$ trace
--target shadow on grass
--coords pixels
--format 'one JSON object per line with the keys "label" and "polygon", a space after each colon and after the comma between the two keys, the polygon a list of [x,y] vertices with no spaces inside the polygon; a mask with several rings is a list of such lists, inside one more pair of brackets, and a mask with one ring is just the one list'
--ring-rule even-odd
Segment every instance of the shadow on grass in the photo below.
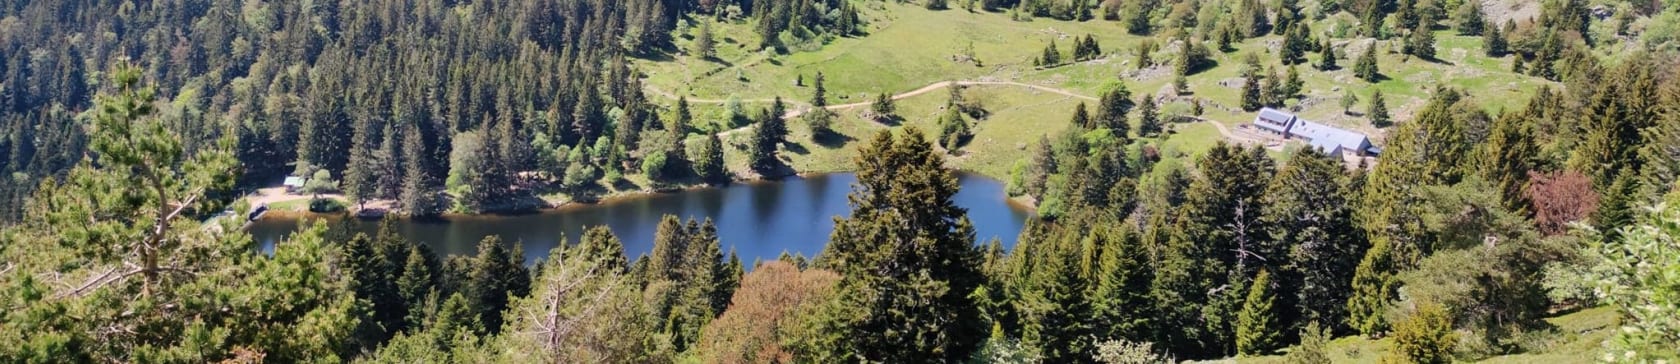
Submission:
{"label": "shadow on grass", "polygon": [[812,137],[812,141],[819,146],[829,149],[836,149],[856,139],[844,134],[834,132],[830,130],[825,130],[814,133]]}

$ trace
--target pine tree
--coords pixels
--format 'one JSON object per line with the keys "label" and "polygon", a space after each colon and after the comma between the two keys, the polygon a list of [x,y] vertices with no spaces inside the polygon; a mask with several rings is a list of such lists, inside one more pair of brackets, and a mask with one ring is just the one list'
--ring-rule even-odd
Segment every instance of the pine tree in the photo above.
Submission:
{"label": "pine tree", "polygon": [[1377,57],[1376,57],[1377,47],[1373,44],[1362,54],[1356,62],[1353,68],[1353,72],[1356,77],[1371,83],[1375,83],[1381,80],[1381,76],[1378,69]]}
{"label": "pine tree", "polygon": [[1392,122],[1386,104],[1385,97],[1380,90],[1375,90],[1368,103],[1367,116],[1372,126],[1380,128],[1385,128],[1391,126]]}
{"label": "pine tree", "polygon": [[1368,37],[1381,39],[1385,36],[1382,31],[1386,19],[1378,6],[1367,6],[1365,12],[1361,17],[1361,35]]}
{"label": "pine tree", "polygon": [[1236,340],[1238,353],[1242,355],[1265,355],[1277,349],[1280,339],[1278,332],[1282,329],[1274,311],[1274,298],[1272,292],[1270,273],[1266,270],[1261,270],[1253,280],[1238,318]]}
{"label": "pine tree", "polygon": [[1248,55],[1249,62],[1244,71],[1244,80],[1242,98],[1242,109],[1251,112],[1259,110],[1266,105],[1266,100],[1263,93],[1265,88],[1261,83],[1263,82],[1258,63],[1257,57],[1252,54]]}
{"label": "pine tree", "polygon": [[1486,27],[1481,2],[1477,0],[1463,2],[1453,16],[1457,31],[1459,35],[1468,36],[1482,35],[1484,29],[1493,27]]}
{"label": "pine tree", "polygon": [[1302,50],[1307,47],[1300,43],[1307,41],[1297,36],[1298,33],[1292,30],[1286,30],[1283,42],[1278,51],[1280,62],[1285,65],[1292,65],[1305,62],[1305,56]]}
{"label": "pine tree", "polygon": [[1487,27],[1482,35],[1483,39],[1483,47],[1486,55],[1490,57],[1502,57],[1508,53],[1508,41],[1498,27]]}
{"label": "pine tree", "polygon": [[1148,95],[1144,95],[1139,109],[1138,122],[1138,133],[1140,137],[1153,137],[1163,132],[1164,128],[1157,114],[1157,106],[1154,99]]}
{"label": "pine tree", "polygon": [[1528,187],[1529,175],[1534,169],[1534,160],[1540,155],[1530,126],[1524,115],[1517,113],[1507,113],[1497,119],[1486,141],[1481,147],[1479,158],[1481,177],[1498,188],[1504,207],[1511,211],[1522,213],[1529,211],[1528,200],[1523,196]]}
{"label": "pine tree", "polygon": [[1283,92],[1280,93],[1281,98],[1286,99],[1293,98],[1297,98],[1303,90],[1304,82],[1301,78],[1296,66],[1289,66],[1286,71],[1286,75],[1284,81],[1282,82]]}
{"label": "pine tree", "polygon": [[1334,49],[1329,40],[1325,40],[1319,47],[1321,56],[1320,61],[1317,65],[1318,70],[1327,72],[1339,69]]}
{"label": "pine tree", "polygon": [[1413,55],[1427,60],[1435,58],[1436,51],[1434,34],[1426,23],[1413,30],[1402,48],[1403,53]]}
{"label": "pine tree", "polygon": [[1094,129],[1097,126],[1093,124],[1085,103],[1081,102],[1075,108],[1075,110],[1070,122],[1072,127],[1077,129],[1088,130]]}
{"label": "pine tree", "polygon": [[1092,316],[1092,304],[1084,295],[1088,281],[1081,276],[1082,271],[1080,262],[1081,252],[1078,236],[1052,234],[1051,240],[1034,244],[1040,250],[1033,253],[1034,266],[1030,272],[1020,272],[1031,282],[1022,287],[1021,300],[1017,305],[1021,315],[1022,344],[1040,353],[1049,361],[1068,361],[1089,357],[1091,349],[1085,339],[1093,332],[1089,320]]}
{"label": "pine tree", "polygon": [[1110,129],[1116,137],[1120,137],[1123,141],[1129,139],[1130,125],[1128,115],[1134,104],[1131,100],[1131,95],[1124,83],[1119,83],[1116,87],[1104,92],[1099,103],[1096,119],[1097,126]]}
{"label": "pine tree", "polygon": [[1602,232],[1604,241],[1619,241],[1621,234],[1619,228],[1631,225],[1638,213],[1638,206],[1642,204],[1639,193],[1640,188],[1638,180],[1631,170],[1624,169],[1614,178],[1609,186],[1604,190],[1601,204],[1592,217],[1594,227]]}
{"label": "pine tree", "polygon": [[523,257],[514,254],[507,249],[497,236],[488,236],[478,244],[478,255],[473,259],[468,288],[470,292],[471,307],[476,311],[476,318],[484,325],[481,334],[494,334],[500,331],[504,320],[503,313],[509,305],[509,296],[520,297],[527,295],[530,288],[529,273],[524,264]]}
{"label": "pine tree", "polygon": [[814,78],[813,87],[813,97],[811,103],[814,108],[824,108],[828,105],[826,97],[826,90],[824,84],[825,78],[823,73],[819,71]]}
{"label": "pine tree", "polygon": [[1047,197],[1049,177],[1059,172],[1055,153],[1052,148],[1050,139],[1046,136],[1041,136],[1032,155],[1024,188],[1026,194],[1041,201]]}
{"label": "pine tree", "polygon": [[908,127],[897,137],[885,130],[860,149],[856,159],[858,180],[852,196],[853,210],[849,218],[838,219],[822,264],[843,276],[833,306],[858,315],[825,319],[821,326],[853,333],[836,346],[812,349],[862,354],[864,360],[892,362],[923,362],[956,360],[969,354],[986,335],[978,311],[969,295],[981,284],[978,251],[973,249],[974,232],[965,212],[951,201],[957,190],[956,178],[919,129]]}
{"label": "pine tree", "polygon": [[1371,248],[1365,253],[1354,274],[1352,284],[1352,294],[1347,303],[1348,325],[1366,336],[1376,336],[1386,331],[1389,325],[1383,317],[1390,301],[1397,297],[1398,280],[1394,275],[1395,267],[1389,243],[1385,240],[1376,240]]}
{"label": "pine tree", "polygon": [[708,134],[701,146],[693,151],[694,155],[690,157],[694,164],[695,174],[708,183],[716,184],[728,182],[728,175],[723,156],[724,151],[721,139],[715,134]]}
{"label": "pine tree", "polygon": [[715,45],[715,41],[710,21],[701,21],[701,25],[695,38],[694,45],[694,54],[703,59],[712,59],[716,57]]}

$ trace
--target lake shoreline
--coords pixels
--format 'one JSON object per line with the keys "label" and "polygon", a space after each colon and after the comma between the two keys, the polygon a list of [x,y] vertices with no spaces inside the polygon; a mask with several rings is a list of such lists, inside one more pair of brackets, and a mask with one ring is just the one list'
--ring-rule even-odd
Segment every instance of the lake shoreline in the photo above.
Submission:
{"label": "lake shoreline", "polygon": [[[447,212],[434,216],[413,216],[395,209],[379,213],[364,213],[353,204],[339,198],[348,208],[342,211],[330,212],[313,212],[307,210],[309,204],[303,204],[302,209],[272,209],[264,214],[263,218],[277,218],[290,219],[344,215],[363,220],[378,220],[390,216],[406,219],[427,219],[444,220],[534,215],[563,212],[575,209],[601,206],[649,198],[661,195],[726,188],[738,184],[751,184],[784,182],[790,178],[808,178],[814,176],[849,173],[853,171],[816,171],[796,172],[779,176],[748,178],[733,178],[727,183],[718,184],[708,183],[689,184],[663,188],[646,188],[610,192],[594,199],[584,200],[536,198],[544,204],[534,208],[493,209],[474,213]],[[1005,203],[1035,211],[1038,207],[1036,201],[1026,196],[1010,196],[1005,194]],[[956,173],[984,177],[1000,182],[1004,180],[975,171],[956,169]]]}

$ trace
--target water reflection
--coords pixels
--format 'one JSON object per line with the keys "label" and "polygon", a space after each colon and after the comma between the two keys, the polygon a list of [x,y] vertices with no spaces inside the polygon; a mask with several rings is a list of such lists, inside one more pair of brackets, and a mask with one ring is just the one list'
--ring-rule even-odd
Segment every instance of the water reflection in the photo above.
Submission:
{"label": "water reflection", "polygon": [[[476,244],[486,236],[497,235],[505,241],[522,243],[528,261],[543,257],[564,238],[574,243],[588,226],[607,225],[623,242],[631,260],[650,250],[656,226],[663,215],[672,214],[685,218],[714,219],[725,250],[734,248],[744,261],[776,259],[783,251],[813,256],[821,251],[833,227],[833,218],[850,213],[846,197],[857,178],[851,173],[840,173],[793,178],[777,182],[739,183],[724,188],[691,190],[611,200],[596,205],[574,205],[535,214],[506,216],[457,216],[438,221],[399,221],[398,228],[409,240],[427,244],[440,254],[475,254]],[[967,209],[976,229],[977,244],[995,238],[1012,247],[1019,232],[1033,213],[1029,209],[1007,203],[1003,184],[978,175],[959,174],[960,192],[955,198],[958,205]],[[298,217],[258,220],[248,231],[267,248],[297,229]],[[377,221],[350,221],[349,228],[372,234],[377,228]]]}

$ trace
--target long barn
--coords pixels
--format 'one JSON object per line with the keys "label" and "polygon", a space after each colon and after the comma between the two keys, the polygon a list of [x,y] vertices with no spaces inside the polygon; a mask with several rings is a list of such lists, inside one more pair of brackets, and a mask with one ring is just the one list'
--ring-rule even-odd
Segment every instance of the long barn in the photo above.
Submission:
{"label": "long barn", "polygon": [[1381,154],[1381,149],[1372,145],[1368,137],[1361,133],[1303,119],[1289,113],[1271,108],[1264,108],[1257,113],[1253,123],[1256,128],[1278,135],[1286,139],[1296,139],[1304,141],[1313,148],[1331,154],[1351,154],[1365,156]]}

